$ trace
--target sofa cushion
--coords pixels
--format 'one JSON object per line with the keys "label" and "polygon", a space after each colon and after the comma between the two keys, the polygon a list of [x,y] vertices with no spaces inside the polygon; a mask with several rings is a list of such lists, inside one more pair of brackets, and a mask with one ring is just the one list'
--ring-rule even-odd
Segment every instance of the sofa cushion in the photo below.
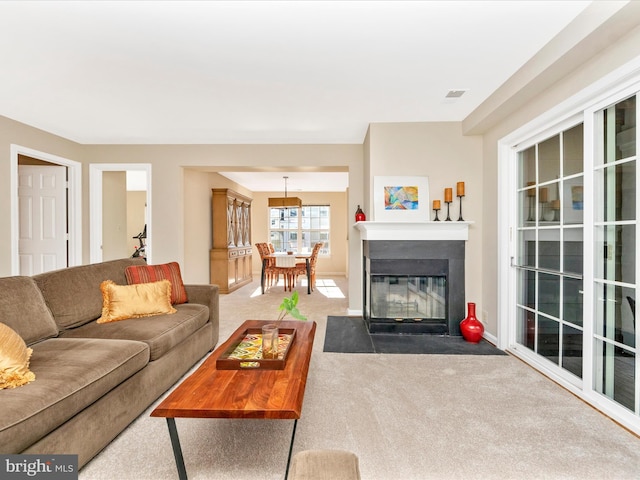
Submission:
{"label": "sofa cushion", "polygon": [[144,259],[135,258],[133,259],[122,259],[87,265],[77,266],[40,274],[33,277],[41,291],[44,298],[59,328],[63,329],[81,325],[97,319],[101,315],[102,307],[102,295],[100,289],[101,282],[105,280],[111,280],[120,285],[126,284],[124,270],[127,266],[145,264]]}
{"label": "sofa cushion", "polygon": [[102,314],[96,323],[108,323],[133,318],[138,318],[161,314],[172,314],[176,312],[171,303],[171,283],[167,280],[134,285],[116,285],[112,280],[105,280],[100,286],[103,298]]}
{"label": "sofa cushion", "polygon": [[34,345],[31,361],[31,368],[37,377],[37,381],[16,389],[0,390],[0,404],[2,408],[0,419],[0,453],[19,453],[81,411],[147,365],[149,357],[148,346],[141,342],[120,340],[76,339],[52,338]]}
{"label": "sofa cushion", "polygon": [[19,387],[34,380],[35,376],[29,369],[29,361],[32,354],[32,349],[27,347],[24,341],[14,330],[0,322],[0,389]]}
{"label": "sofa cushion", "polygon": [[135,284],[153,282],[165,279],[170,281],[172,286],[171,302],[174,304],[186,303],[188,300],[187,293],[181,276],[179,264],[176,262],[170,262],[170,263],[158,265],[150,265],[130,266],[125,268],[125,276],[129,285]]}
{"label": "sofa cushion", "polygon": [[58,335],[58,328],[51,313],[48,309],[42,294],[33,278],[24,276],[0,278],[0,321],[15,331],[29,345],[35,342]]}
{"label": "sofa cushion", "polygon": [[188,337],[209,321],[209,309],[203,305],[187,303],[175,306],[177,313],[169,315],[160,315],[143,318],[125,320],[103,324],[99,324],[95,321],[76,328],[67,330],[61,333],[61,337],[70,338],[130,339],[147,343],[150,349],[150,361],[156,360]]}

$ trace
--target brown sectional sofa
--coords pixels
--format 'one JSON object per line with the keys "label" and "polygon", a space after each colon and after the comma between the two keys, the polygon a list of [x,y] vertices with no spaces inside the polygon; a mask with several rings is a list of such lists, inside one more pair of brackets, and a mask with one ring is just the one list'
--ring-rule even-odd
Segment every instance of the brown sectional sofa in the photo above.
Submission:
{"label": "brown sectional sofa", "polygon": [[0,403],[3,413],[0,417],[0,453],[77,454],[80,468],[84,465],[111,441],[198,361],[216,346],[219,332],[218,286],[212,285],[185,285],[189,303],[174,305],[177,313],[96,324],[102,310],[101,282],[109,279],[120,285],[126,285],[125,268],[130,265],[144,265],[144,260],[136,258],[68,268],[31,277],[23,276],[0,278],[0,321],[15,330],[33,350],[29,369],[37,375],[35,381],[17,388],[0,390]]}

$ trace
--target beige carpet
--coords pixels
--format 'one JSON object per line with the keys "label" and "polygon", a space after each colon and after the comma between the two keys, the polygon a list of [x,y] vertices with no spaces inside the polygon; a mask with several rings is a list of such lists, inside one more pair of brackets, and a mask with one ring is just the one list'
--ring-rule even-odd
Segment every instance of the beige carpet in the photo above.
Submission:
{"label": "beige carpet", "polygon": [[[318,324],[302,416],[298,423],[294,451],[322,448],[351,450],[358,455],[363,480],[481,479],[640,479],[640,440],[522,362],[510,356],[416,355],[322,353],[326,316],[346,314],[346,279],[319,279],[317,291],[307,296],[305,286],[299,286],[301,311]],[[283,479],[293,421],[275,420],[176,419],[189,479],[196,480]],[[149,417],[150,409],[79,473],[80,480],[176,479],[177,473],[165,420]],[[258,280],[231,295],[221,296],[221,339],[227,338],[244,319],[273,319],[284,292],[279,288],[260,296]]]}

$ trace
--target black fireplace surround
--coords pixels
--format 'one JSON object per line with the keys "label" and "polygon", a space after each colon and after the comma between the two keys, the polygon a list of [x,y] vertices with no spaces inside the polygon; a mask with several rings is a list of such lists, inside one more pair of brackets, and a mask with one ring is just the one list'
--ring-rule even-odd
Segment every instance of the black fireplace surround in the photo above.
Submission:
{"label": "black fireplace surround", "polygon": [[[459,322],[465,318],[465,241],[461,240],[363,240],[363,306],[364,318],[370,333],[440,334],[460,336]],[[372,315],[371,286],[379,276],[395,277],[444,277],[446,285],[445,318],[430,319],[398,318],[382,318]]]}

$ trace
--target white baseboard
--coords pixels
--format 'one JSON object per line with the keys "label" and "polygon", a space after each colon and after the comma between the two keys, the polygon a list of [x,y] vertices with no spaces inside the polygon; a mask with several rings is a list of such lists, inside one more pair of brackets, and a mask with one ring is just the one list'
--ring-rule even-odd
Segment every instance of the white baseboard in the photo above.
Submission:
{"label": "white baseboard", "polygon": [[485,339],[489,342],[493,344],[493,345],[497,345],[497,338],[495,335],[485,332],[484,331],[483,338]]}

